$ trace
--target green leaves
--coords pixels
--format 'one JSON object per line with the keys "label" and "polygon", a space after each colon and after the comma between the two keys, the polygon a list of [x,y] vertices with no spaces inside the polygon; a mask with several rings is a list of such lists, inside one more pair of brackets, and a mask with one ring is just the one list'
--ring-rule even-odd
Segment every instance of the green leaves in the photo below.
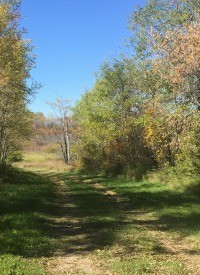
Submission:
{"label": "green leaves", "polygon": [[[87,156],[87,162],[86,166],[94,160],[98,160],[99,167],[110,171],[115,167],[122,167],[125,171],[127,167],[144,167],[143,171],[153,167],[163,168],[167,165],[179,165],[181,159],[190,159],[190,163],[197,163],[198,153],[186,154],[186,142],[190,144],[188,152],[195,152],[197,136],[192,121],[193,117],[197,115],[197,110],[194,99],[198,100],[199,74],[191,75],[185,86],[179,87],[173,83],[172,79],[177,78],[180,71],[186,74],[191,70],[191,66],[197,68],[198,63],[199,39],[197,26],[199,22],[196,16],[199,11],[199,4],[197,0],[191,1],[179,0],[175,1],[161,0],[151,0],[142,7],[138,7],[133,13],[129,21],[129,29],[133,32],[130,42],[131,56],[103,64],[98,74],[97,80],[93,89],[85,94],[75,108],[75,115],[80,128],[79,151],[80,161],[83,165]],[[190,140],[189,136],[195,137]]]}
{"label": "green leaves", "polygon": [[0,1],[0,164],[6,162],[8,152],[18,148],[23,138],[28,136],[30,121],[30,116],[26,106],[28,98],[31,94],[31,89],[27,85],[27,80],[30,76],[29,74],[34,62],[34,58],[32,54],[32,48],[30,44],[22,38],[22,32],[19,27],[18,23],[19,17],[19,1]]}

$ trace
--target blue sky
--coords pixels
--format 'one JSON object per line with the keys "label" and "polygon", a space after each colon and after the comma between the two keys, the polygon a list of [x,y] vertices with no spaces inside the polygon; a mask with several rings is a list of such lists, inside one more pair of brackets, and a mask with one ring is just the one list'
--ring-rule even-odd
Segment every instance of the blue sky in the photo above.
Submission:
{"label": "blue sky", "polygon": [[29,108],[35,112],[44,112],[47,116],[50,111],[45,101],[52,101],[58,97],[62,97],[70,99],[74,102],[80,99],[85,90],[92,88],[95,80],[94,73],[98,71],[103,61],[113,57],[117,57],[123,48],[123,40],[128,37],[130,33],[127,28],[127,20],[136,6],[143,4],[144,0],[51,0],[22,0],[22,25],[28,30],[28,36],[36,47],[35,52],[37,56],[36,63],[36,68],[31,72],[34,79],[43,85]]}

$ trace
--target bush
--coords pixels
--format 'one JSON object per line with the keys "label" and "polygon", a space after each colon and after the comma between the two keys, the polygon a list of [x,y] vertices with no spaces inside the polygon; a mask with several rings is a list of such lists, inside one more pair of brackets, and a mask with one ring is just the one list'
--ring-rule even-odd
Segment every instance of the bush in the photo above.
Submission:
{"label": "bush", "polygon": [[6,182],[11,182],[13,178],[17,179],[15,178],[18,177],[18,175],[15,169],[12,169],[14,168],[10,165],[5,164],[1,164],[0,167],[0,183],[1,181]]}
{"label": "bush", "polygon": [[145,167],[141,165],[135,166],[137,167],[129,165],[125,167],[123,173],[127,178],[129,178],[133,179],[137,181],[141,181],[142,180],[144,175],[145,175],[146,171]]}
{"label": "bush", "polygon": [[18,162],[23,160],[23,156],[21,152],[19,151],[12,151],[14,152],[10,152],[8,155],[7,159],[8,163]]}
{"label": "bush", "polygon": [[119,163],[107,163],[105,166],[105,163],[103,168],[106,174],[106,175],[117,176],[123,174],[123,164]]}
{"label": "bush", "polygon": [[91,174],[93,174],[97,173],[102,170],[102,164],[100,160],[96,159],[92,159],[85,157],[84,156],[81,160],[81,162],[79,164],[78,170],[84,172]]}
{"label": "bush", "polygon": [[193,173],[190,172],[188,168],[183,165],[181,166],[174,166],[176,167],[167,166],[160,170],[154,171],[147,174],[146,179],[147,181],[155,183],[156,182],[161,182],[166,184],[175,189],[186,190],[191,188],[194,186],[199,186],[199,178],[198,173],[193,172]]}

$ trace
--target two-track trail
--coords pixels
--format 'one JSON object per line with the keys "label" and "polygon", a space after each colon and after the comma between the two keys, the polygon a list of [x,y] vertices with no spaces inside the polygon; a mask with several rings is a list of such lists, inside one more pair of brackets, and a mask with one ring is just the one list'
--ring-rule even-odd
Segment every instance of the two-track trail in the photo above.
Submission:
{"label": "two-track trail", "polygon": [[[56,247],[52,256],[47,263],[47,269],[52,274],[102,274],[106,275],[112,274],[103,263],[94,257],[93,252],[99,248],[95,238],[98,234],[96,230],[96,224],[90,227],[90,223],[87,220],[87,216],[82,210],[79,205],[80,201],[77,201],[73,191],[72,192],[60,175],[47,176],[55,184],[56,188],[57,206],[55,210],[55,217],[53,221],[53,225],[56,242]],[[78,180],[77,177],[70,177],[70,181],[75,185]]]}
{"label": "two-track trail", "polygon": [[[126,200],[115,192],[106,188],[99,183],[90,179],[86,179],[80,176],[54,173],[48,174],[44,176],[54,183],[56,192],[56,204],[52,225],[54,233],[55,244],[52,257],[47,259],[47,270],[52,274],[121,274],[121,272],[111,268],[114,257],[119,257],[117,253],[109,254],[109,257],[102,259],[96,255],[101,251],[105,251],[110,247],[117,247],[115,234],[116,228],[123,227],[130,224],[137,223],[141,228],[141,230],[146,231],[157,244],[164,252],[166,259],[170,261],[176,259],[184,268],[184,273],[180,272],[175,274],[200,274],[200,258],[198,252],[193,250],[190,246],[183,241],[171,237],[169,233],[157,230],[152,226],[156,221],[151,219],[148,215],[139,211],[133,211],[130,213]],[[166,274],[161,268],[159,272],[143,272],[140,274]],[[122,274],[139,274],[128,271]],[[118,244],[121,241],[117,240]],[[169,272],[168,274],[174,274]]]}

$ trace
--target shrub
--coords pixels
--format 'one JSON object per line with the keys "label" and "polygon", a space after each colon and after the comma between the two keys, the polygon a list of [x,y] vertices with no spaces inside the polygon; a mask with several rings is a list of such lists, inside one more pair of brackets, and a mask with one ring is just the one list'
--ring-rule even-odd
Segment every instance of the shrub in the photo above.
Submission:
{"label": "shrub", "polygon": [[12,151],[14,152],[10,152],[8,155],[7,159],[8,163],[17,162],[22,161],[23,160],[23,156],[21,152],[19,151]]}
{"label": "shrub", "polygon": [[194,174],[188,172],[188,168],[183,165],[181,166],[174,166],[176,167],[167,166],[160,170],[154,171],[148,173],[145,179],[150,182],[160,182],[164,183],[168,185],[173,189],[188,190],[192,188],[193,190],[193,186],[195,186],[199,188],[199,178],[198,173],[192,173]]}

